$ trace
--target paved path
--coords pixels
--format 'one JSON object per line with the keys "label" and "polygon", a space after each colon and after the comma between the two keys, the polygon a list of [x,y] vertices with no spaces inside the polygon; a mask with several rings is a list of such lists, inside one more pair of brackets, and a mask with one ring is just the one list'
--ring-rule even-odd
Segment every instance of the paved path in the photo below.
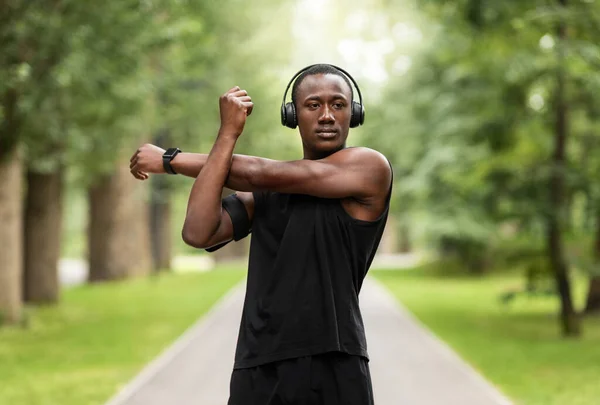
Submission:
{"label": "paved path", "polygon": [[[361,296],[361,307],[364,315],[376,405],[510,405],[509,401],[460,359],[446,346],[425,329],[394,301],[390,294],[376,281],[367,277]],[[106,405],[225,405],[228,397],[228,387],[243,298],[243,289],[240,285],[226,297],[202,320],[187,331],[180,339],[149,365]]]}

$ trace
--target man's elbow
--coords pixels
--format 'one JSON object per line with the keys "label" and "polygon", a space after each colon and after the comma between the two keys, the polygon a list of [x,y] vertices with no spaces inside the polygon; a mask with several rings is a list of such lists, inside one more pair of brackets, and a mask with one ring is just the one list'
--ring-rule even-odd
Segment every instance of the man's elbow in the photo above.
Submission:
{"label": "man's elbow", "polygon": [[202,249],[209,247],[209,242],[210,238],[209,235],[204,235],[196,230],[192,229],[188,226],[184,225],[182,232],[182,239],[186,244],[195,248]]}

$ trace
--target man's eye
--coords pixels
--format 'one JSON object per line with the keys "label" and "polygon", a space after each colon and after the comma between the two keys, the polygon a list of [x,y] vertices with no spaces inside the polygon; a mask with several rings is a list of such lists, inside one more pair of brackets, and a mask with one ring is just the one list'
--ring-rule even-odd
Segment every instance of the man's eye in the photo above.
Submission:
{"label": "man's eye", "polygon": [[317,108],[320,106],[316,103],[310,103],[309,106],[311,108]]}
{"label": "man's eye", "polygon": [[344,106],[344,104],[342,103],[335,103],[334,106],[336,109],[342,109]]}

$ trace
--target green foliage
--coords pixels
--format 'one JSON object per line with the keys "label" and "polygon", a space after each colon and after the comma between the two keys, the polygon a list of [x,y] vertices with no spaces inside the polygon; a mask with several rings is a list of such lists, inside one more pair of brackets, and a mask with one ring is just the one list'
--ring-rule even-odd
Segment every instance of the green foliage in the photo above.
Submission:
{"label": "green foliage", "polygon": [[[128,81],[135,76],[144,61],[142,57],[148,38],[149,27],[146,21],[153,10],[138,2],[130,1],[111,2],[91,5],[73,1],[51,2],[30,2],[16,1],[9,4],[6,24],[2,24],[2,36],[5,40],[7,56],[0,66],[1,75],[8,78],[0,92],[15,91],[18,97],[18,111],[14,116],[4,118],[13,121],[17,116],[19,125],[14,127],[11,135],[27,145],[28,164],[35,170],[52,171],[58,165],[73,164],[82,151],[72,147],[82,144],[93,145],[101,127],[106,145],[106,134],[122,128],[123,117],[137,112],[139,95],[133,93]],[[124,138],[114,136],[116,141]]]}
{"label": "green foliage", "polygon": [[[76,184],[82,184],[99,174],[113,170],[115,162],[121,162],[137,143],[152,140],[159,131],[169,131],[171,143],[194,149],[211,144],[218,125],[218,96],[237,83],[245,86],[264,106],[276,100],[272,91],[279,79],[277,70],[271,67],[288,60],[283,43],[289,39],[285,34],[275,37],[264,33],[289,25],[288,1],[259,0],[252,3],[229,0],[219,2],[162,0],[147,2],[120,0],[91,4],[73,1],[47,2],[12,1],[3,6],[0,34],[3,54],[0,64],[1,125],[6,126],[9,122],[20,124],[9,131],[12,142],[21,141],[27,146],[28,161],[34,170],[53,171],[60,165],[67,166],[75,173]],[[268,121],[258,116],[257,139],[262,141],[273,126],[263,123]],[[6,117],[11,111],[6,101],[10,91],[18,96],[16,114]],[[8,133],[1,138],[8,149]],[[261,115],[261,108],[256,108],[256,115]],[[277,109],[273,107],[272,114],[277,117]]]}
{"label": "green foliage", "polygon": [[[548,192],[548,183],[554,167],[549,163],[553,146],[556,77],[559,70],[566,71],[570,120],[566,167],[568,212],[560,213],[566,229],[575,234],[589,233],[597,219],[599,173],[594,152],[599,144],[598,94],[600,47],[592,40],[599,32],[597,22],[600,9],[597,2],[570,1],[567,8],[561,8],[558,2],[486,2],[479,0],[448,2],[414,1],[420,13],[428,19],[418,27],[428,38],[420,51],[412,54],[412,66],[408,73],[392,76],[372,117],[368,139],[391,158],[397,174],[395,210],[420,239],[436,246],[447,245],[450,240],[463,257],[495,247],[505,238],[503,227],[510,224],[519,233],[537,240],[544,231],[543,224],[552,212]],[[567,23],[569,36],[565,42],[558,41],[555,32],[560,21]],[[399,54],[391,54],[391,63]],[[567,55],[563,62],[561,52]]]}

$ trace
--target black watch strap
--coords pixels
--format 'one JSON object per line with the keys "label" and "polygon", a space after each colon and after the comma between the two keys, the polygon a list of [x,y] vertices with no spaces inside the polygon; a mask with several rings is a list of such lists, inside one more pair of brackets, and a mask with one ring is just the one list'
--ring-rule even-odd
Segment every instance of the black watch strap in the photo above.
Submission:
{"label": "black watch strap", "polygon": [[174,175],[177,174],[172,167],[170,162],[171,162],[174,157],[179,153],[182,151],[178,148],[170,148],[165,151],[165,152],[162,157],[163,165],[164,168],[166,173]]}

